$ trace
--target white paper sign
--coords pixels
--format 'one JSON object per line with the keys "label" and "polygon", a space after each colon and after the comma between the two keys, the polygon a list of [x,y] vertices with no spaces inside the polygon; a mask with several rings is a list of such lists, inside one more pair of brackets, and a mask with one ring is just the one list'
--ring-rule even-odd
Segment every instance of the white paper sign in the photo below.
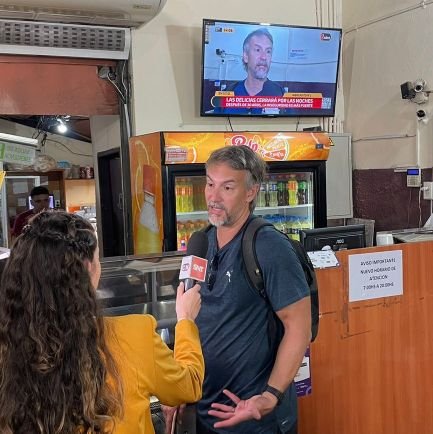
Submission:
{"label": "white paper sign", "polygon": [[311,251],[307,252],[308,255],[312,263],[314,268],[325,268],[336,267],[340,265],[337,259],[334,251],[330,250],[323,250],[321,251]]}
{"label": "white paper sign", "polygon": [[352,255],[349,256],[349,301],[359,301],[390,296],[403,295],[403,275],[402,254],[402,250],[395,250],[382,252]]}

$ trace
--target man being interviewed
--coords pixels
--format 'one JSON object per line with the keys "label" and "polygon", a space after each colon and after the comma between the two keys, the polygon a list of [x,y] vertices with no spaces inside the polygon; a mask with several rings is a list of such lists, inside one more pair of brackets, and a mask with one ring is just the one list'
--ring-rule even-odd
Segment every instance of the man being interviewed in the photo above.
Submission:
{"label": "man being interviewed", "polygon": [[244,228],[253,215],[257,194],[265,174],[266,163],[247,146],[229,146],[214,151],[206,163],[207,182],[205,192],[210,222],[213,226],[208,232],[209,246],[207,256],[209,262],[207,282],[201,288],[202,308],[196,320],[200,331],[206,368],[202,399],[198,404],[197,432],[201,434],[226,433],[252,434],[297,433],[296,393],[293,379],[299,367],[311,338],[311,320],[309,291],[301,265],[287,238],[272,227],[262,227],[256,236],[256,251],[263,275],[267,297],[281,325],[281,340],[275,339],[268,328],[272,320],[267,303],[249,282],[243,265],[241,240]]}

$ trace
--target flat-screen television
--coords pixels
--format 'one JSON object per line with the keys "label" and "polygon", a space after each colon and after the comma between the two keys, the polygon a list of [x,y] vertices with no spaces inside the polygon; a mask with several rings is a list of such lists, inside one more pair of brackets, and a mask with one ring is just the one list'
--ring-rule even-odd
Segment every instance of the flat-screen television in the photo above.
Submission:
{"label": "flat-screen television", "polygon": [[329,227],[325,228],[305,229],[300,230],[300,240],[307,251],[313,251],[329,249],[336,251],[349,249],[362,248],[366,246],[365,233],[365,225],[359,224],[361,225],[353,225]]}
{"label": "flat-screen television", "polygon": [[[54,195],[50,194],[49,197],[49,207],[50,209],[54,209],[54,204],[55,206],[54,199]],[[28,209],[30,210],[34,208],[31,201],[31,196],[28,196]]]}
{"label": "flat-screen television", "polygon": [[321,117],[334,115],[341,41],[341,29],[296,26],[204,19],[203,24],[202,47],[201,116],[310,116]]}

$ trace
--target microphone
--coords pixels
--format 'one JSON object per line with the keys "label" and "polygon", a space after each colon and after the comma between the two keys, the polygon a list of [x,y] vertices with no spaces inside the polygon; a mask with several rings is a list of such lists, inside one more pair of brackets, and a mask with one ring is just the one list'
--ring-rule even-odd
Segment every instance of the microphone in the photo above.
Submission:
{"label": "microphone", "polygon": [[198,281],[202,282],[205,281],[208,261],[205,259],[208,247],[208,239],[206,233],[198,231],[192,234],[188,242],[186,256],[183,257],[179,276],[180,280],[184,279],[185,291],[189,290]]}

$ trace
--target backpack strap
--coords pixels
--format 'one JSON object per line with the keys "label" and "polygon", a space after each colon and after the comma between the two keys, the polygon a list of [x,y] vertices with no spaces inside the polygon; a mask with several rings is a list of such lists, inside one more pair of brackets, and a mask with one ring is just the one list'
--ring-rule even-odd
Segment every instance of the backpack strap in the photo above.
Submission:
{"label": "backpack strap", "polygon": [[254,217],[249,221],[244,229],[241,242],[242,244],[242,250],[243,262],[245,266],[247,277],[250,283],[259,293],[261,297],[268,301],[268,298],[264,286],[262,271],[256,253],[255,244],[258,231],[265,226],[270,226],[274,227],[273,225],[262,218],[258,217]]}

